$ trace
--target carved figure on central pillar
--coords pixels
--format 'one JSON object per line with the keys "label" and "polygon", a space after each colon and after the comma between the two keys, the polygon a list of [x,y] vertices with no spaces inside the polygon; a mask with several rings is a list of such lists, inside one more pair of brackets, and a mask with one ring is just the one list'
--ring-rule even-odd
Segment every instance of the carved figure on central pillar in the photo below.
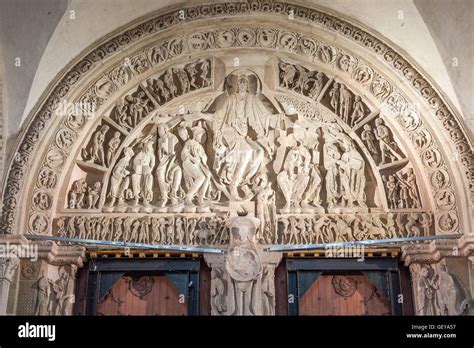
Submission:
{"label": "carved figure on central pillar", "polygon": [[225,267],[232,280],[234,299],[232,303],[233,315],[255,315],[260,314],[257,302],[257,279],[261,276],[262,264],[256,248],[253,241],[259,221],[257,218],[243,217],[238,216],[229,221],[229,225],[232,237],[232,243],[225,261]]}

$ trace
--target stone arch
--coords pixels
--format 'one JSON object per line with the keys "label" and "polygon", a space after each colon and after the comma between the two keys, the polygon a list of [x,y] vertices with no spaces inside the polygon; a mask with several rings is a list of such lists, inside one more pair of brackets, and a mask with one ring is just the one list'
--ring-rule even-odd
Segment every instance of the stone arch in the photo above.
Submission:
{"label": "stone arch", "polygon": [[[185,9],[186,22],[181,19],[177,8],[170,8],[168,12],[151,16],[107,37],[70,65],[29,119],[29,125],[18,145],[17,150],[10,165],[4,192],[3,229],[8,233],[32,230],[29,225],[36,219],[50,231],[51,223],[50,213],[54,213],[59,196],[50,189],[51,203],[47,209],[19,210],[21,202],[30,202],[36,193],[33,188],[38,175],[45,167],[39,167],[49,159],[64,157],[56,170],[63,175],[55,178],[58,189],[68,171],[61,170],[75,159],[70,154],[77,153],[84,133],[99,121],[85,122],[84,130],[72,129],[70,120],[59,117],[53,111],[63,99],[79,102],[93,101],[99,106],[98,115],[110,107],[117,93],[124,94],[124,88],[130,89],[131,84],[138,86],[154,71],[155,66],[165,70],[188,57],[201,58],[211,53],[240,50],[245,53],[256,49],[303,62],[318,69],[327,69],[336,78],[347,83],[367,101],[388,115],[384,119],[398,139],[414,139],[414,130],[432,135],[432,143],[420,153],[421,163],[416,157],[419,152],[406,141],[405,145],[417,170],[417,179],[431,188],[426,198],[437,219],[436,232],[447,219],[454,221],[452,228],[444,228],[445,232],[457,231],[464,232],[473,229],[468,204],[472,198],[472,143],[458,119],[442,96],[417,67],[384,40],[356,25],[314,8],[309,8],[296,4],[277,3],[262,1],[250,1],[189,7]],[[437,207],[436,196],[447,187],[454,194],[456,202],[446,209]],[[214,34],[222,34],[224,30],[214,30],[212,25],[202,20],[210,18],[217,21],[226,18],[225,26],[233,36],[230,43]],[[122,88],[114,72],[122,66],[125,58],[130,81]],[[263,18],[262,28],[245,25],[245,20],[239,19],[240,14]],[[167,28],[181,25],[185,37],[167,37]],[[352,56],[355,65],[346,72],[340,67],[343,56]],[[444,179],[439,188],[430,183],[435,172],[441,172]],[[153,62],[152,54],[155,40],[163,42],[164,51],[156,50],[157,63]],[[71,137],[71,144],[61,150],[57,145],[60,137]],[[435,168],[425,174],[423,161],[428,155]],[[338,46],[327,38],[335,32],[343,38]],[[447,154],[454,146],[461,165]],[[284,29],[271,29],[284,18],[288,18]],[[399,82],[401,76],[410,82],[410,86]],[[224,66],[220,66],[220,76],[224,74]],[[378,90],[384,86],[391,91]],[[375,80],[382,84],[376,88]],[[420,104],[416,110],[413,104]]]}

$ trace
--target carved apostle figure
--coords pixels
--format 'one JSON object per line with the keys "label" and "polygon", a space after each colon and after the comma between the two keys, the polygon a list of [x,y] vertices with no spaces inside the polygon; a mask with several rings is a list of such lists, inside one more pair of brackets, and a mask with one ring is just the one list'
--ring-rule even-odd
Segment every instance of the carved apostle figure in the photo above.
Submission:
{"label": "carved apostle figure", "polygon": [[316,100],[319,96],[324,86],[324,80],[323,75],[320,71],[319,73],[317,73],[312,87],[310,91],[309,92],[309,96],[314,99]]}
{"label": "carved apostle figure", "polygon": [[355,100],[353,104],[353,112],[351,116],[351,126],[357,125],[364,117],[365,115],[364,106],[361,100],[360,96],[356,95]]}
{"label": "carved apostle figure", "polygon": [[88,186],[85,178],[81,179],[80,179],[73,182],[72,187],[69,194],[70,194],[69,208],[73,209],[76,208],[80,208],[82,207],[84,202],[83,201],[88,188]]}
{"label": "carved apostle figure", "polygon": [[414,208],[419,208],[420,206],[420,202],[417,189],[416,177],[414,173],[413,168],[409,168],[407,171],[406,176],[404,180],[408,188],[408,195],[411,201]]}
{"label": "carved apostle figure", "polygon": [[197,69],[196,68],[196,63],[191,63],[186,66],[185,69],[190,78],[190,87],[195,88],[193,89],[198,89],[199,87],[196,83],[196,77],[198,73]]}
{"label": "carved apostle figure", "polygon": [[377,155],[378,153],[377,147],[375,145],[375,135],[373,134],[371,126],[368,124],[363,125],[363,130],[361,134],[361,138],[365,143],[369,151],[372,155]]}
{"label": "carved apostle figure", "polygon": [[121,141],[120,138],[121,133],[117,130],[114,134],[113,138],[108,142],[108,148],[106,158],[106,165],[109,166],[113,157],[119,146]]}
{"label": "carved apostle figure", "polygon": [[105,165],[104,146],[105,136],[108,130],[109,130],[109,126],[107,125],[102,125],[100,129],[94,133],[93,137],[93,141],[90,152],[90,161],[92,162],[96,162],[101,165]]}
{"label": "carved apostle figure", "polygon": [[170,198],[172,206],[179,206],[178,195],[182,177],[182,171],[177,161],[176,150],[178,143],[177,137],[169,131],[168,127],[164,124],[160,124],[158,127],[158,134],[157,155],[158,165],[156,170],[156,174],[158,178],[158,182],[160,190],[160,198],[159,206],[164,208]]}
{"label": "carved apostle figure", "polygon": [[97,205],[98,201],[100,197],[102,186],[101,182],[97,182],[96,181],[92,187],[88,187],[87,194],[87,205],[88,209],[93,209],[98,208]]}
{"label": "carved apostle figure", "polygon": [[330,102],[330,104],[333,109],[335,114],[339,115],[338,106],[339,108],[340,98],[339,84],[334,82],[333,88],[330,90],[329,95],[331,97]]}
{"label": "carved apostle figure", "polygon": [[282,84],[285,87],[290,89],[292,86],[294,82],[296,75],[297,71],[294,65],[293,64],[285,63],[284,64],[283,62],[279,64],[281,72]]}
{"label": "carved apostle figure", "polygon": [[365,184],[366,182],[364,168],[365,170],[365,161],[358,151],[356,150],[352,141],[347,140],[343,142],[344,152],[339,163],[342,170],[341,177],[341,184],[344,190],[343,196],[347,201],[348,206],[352,206],[356,204],[361,207],[366,207],[365,200],[366,200],[365,191]]}
{"label": "carved apostle figure", "polygon": [[286,156],[283,167],[283,171],[277,175],[277,181],[286,201],[285,207],[282,210],[287,211],[291,208],[297,209],[301,208],[301,202],[306,188],[310,179],[309,172],[311,160],[311,155],[303,144],[305,133],[304,128],[297,123],[294,128],[294,132],[292,136],[293,140],[293,147],[291,148]]}
{"label": "carved apostle figure", "polygon": [[[264,158],[264,146],[268,141],[267,137],[270,113],[258,97],[260,87],[257,87],[257,95],[251,94],[249,88],[249,77],[245,74],[240,74],[237,79],[237,85],[236,92],[227,97],[222,107],[217,110],[214,125],[215,136],[214,141],[214,148],[221,158],[216,157],[216,161],[221,163],[221,159],[225,156],[225,164],[220,168],[216,168],[223,183],[229,184],[231,200],[242,200],[237,189],[244,185],[250,185],[252,179],[259,169]],[[249,133],[251,129],[256,135],[257,141],[251,140]],[[260,80],[254,75],[259,85]]]}
{"label": "carved apostle figure", "polygon": [[352,96],[348,89],[343,85],[341,83],[340,92],[340,107],[339,109],[340,115],[346,124],[349,124],[349,118],[348,120],[351,104],[352,106]]}
{"label": "carved apostle figure", "polygon": [[211,84],[211,80],[209,76],[210,65],[210,61],[207,59],[203,59],[205,60],[202,60],[200,68],[201,68],[201,72],[200,77],[202,81],[202,86],[200,87],[205,87],[210,85]]}
{"label": "carved apostle figure", "polygon": [[177,94],[177,88],[175,84],[174,85],[173,74],[171,67],[170,69],[168,69],[163,77],[164,81],[165,84],[168,90],[171,97],[171,98],[175,98]]}
{"label": "carved apostle figure", "polygon": [[305,136],[306,144],[307,148],[311,150],[310,178],[308,185],[301,202],[301,206],[305,211],[313,210],[313,206],[316,207],[321,208],[320,194],[322,181],[321,174],[319,168],[320,161],[319,146],[318,136],[310,136],[307,134],[309,136]]}
{"label": "carved apostle figure", "polygon": [[181,68],[176,68],[172,70],[176,75],[177,76],[181,86],[181,90],[183,94],[189,92],[191,86],[190,85],[189,77],[188,76],[185,70]]}
{"label": "carved apostle figure", "polygon": [[379,143],[381,154],[381,164],[386,164],[388,158],[392,161],[396,159],[402,158],[397,154],[395,147],[397,146],[390,141],[390,134],[388,128],[384,125],[384,121],[380,118],[375,119],[375,136]]}
{"label": "carved apostle figure", "polygon": [[262,187],[260,191],[257,195],[257,216],[260,221],[260,225],[258,233],[259,240],[264,243],[272,244],[277,237],[276,214],[275,197],[275,193],[271,187],[271,183],[267,180],[266,176],[262,176]]}
{"label": "carved apostle figure", "polygon": [[111,180],[109,196],[112,198],[108,206],[112,207],[115,203],[118,198],[120,204],[124,203],[124,192],[128,187],[130,182],[129,173],[131,172],[126,169],[129,164],[131,159],[134,154],[133,150],[129,147],[124,149],[124,153],[123,157],[119,160],[114,169],[111,176]]}
{"label": "carved apostle figure", "polygon": [[178,134],[184,144],[181,154],[186,192],[185,200],[188,207],[193,205],[193,199],[197,194],[198,205],[202,207],[210,184],[211,174],[207,164],[207,155],[201,143],[205,134],[205,130],[200,126],[192,127],[193,139],[189,139],[188,129],[182,125],[178,130]]}
{"label": "carved apostle figure", "polygon": [[326,187],[328,207],[332,208],[337,205],[338,201],[341,196],[338,181],[339,173],[338,164],[341,156],[336,145],[332,143],[326,143],[324,146],[324,166],[327,172],[326,175]]}
{"label": "carved apostle figure", "polygon": [[140,145],[141,149],[135,156],[132,161],[132,166],[133,174],[131,175],[134,200],[134,205],[138,205],[140,199],[142,199],[145,206],[149,206],[153,196],[153,179],[152,170],[155,164],[155,157],[153,149],[153,142],[150,140],[146,140]]}

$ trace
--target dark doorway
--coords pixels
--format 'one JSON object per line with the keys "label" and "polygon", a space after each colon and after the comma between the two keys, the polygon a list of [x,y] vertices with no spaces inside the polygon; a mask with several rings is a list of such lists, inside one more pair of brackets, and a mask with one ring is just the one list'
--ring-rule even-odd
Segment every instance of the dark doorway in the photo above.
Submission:
{"label": "dark doorway", "polygon": [[[200,304],[208,302],[200,299],[200,281],[201,259],[181,259],[177,260],[169,259],[158,260],[154,259],[110,260],[98,259],[100,260],[90,260],[86,269],[83,269],[78,278],[76,314],[98,315],[200,315]],[[203,308],[203,314],[207,314],[207,309]]]}
{"label": "dark doorway", "polygon": [[411,296],[406,290],[401,278],[406,274],[400,271],[400,266],[397,259],[375,258],[359,262],[355,259],[319,259],[315,258],[293,259],[288,258],[285,263],[288,287],[288,293],[287,306],[289,315],[394,315],[411,314],[406,309],[407,302],[411,302]]}

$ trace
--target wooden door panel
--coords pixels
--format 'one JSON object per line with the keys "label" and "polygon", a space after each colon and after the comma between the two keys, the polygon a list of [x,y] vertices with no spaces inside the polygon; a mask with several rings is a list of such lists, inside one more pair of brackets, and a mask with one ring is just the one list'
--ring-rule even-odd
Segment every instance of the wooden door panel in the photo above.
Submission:
{"label": "wooden door panel", "polygon": [[188,306],[187,302],[174,285],[166,276],[161,275],[159,276],[149,276],[135,277],[125,276],[119,279],[103,299],[101,299],[97,306],[97,315],[104,315],[187,315],[188,310]]}
{"label": "wooden door panel", "polygon": [[390,315],[390,307],[389,300],[376,289],[365,275],[321,275],[309,288],[299,300],[299,315]]}

